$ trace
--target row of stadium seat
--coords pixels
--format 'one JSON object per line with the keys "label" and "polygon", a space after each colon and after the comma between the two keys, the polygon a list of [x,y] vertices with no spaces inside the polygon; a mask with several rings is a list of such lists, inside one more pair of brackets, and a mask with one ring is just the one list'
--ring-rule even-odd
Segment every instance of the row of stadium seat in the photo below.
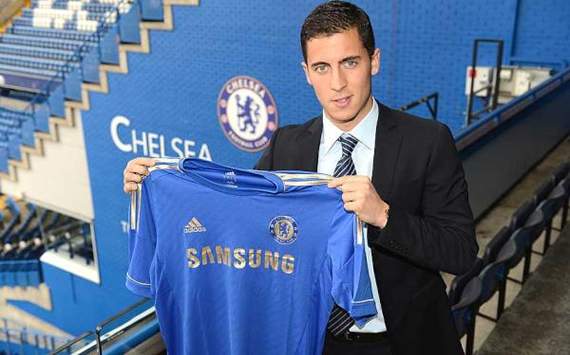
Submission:
{"label": "row of stadium seat", "polygon": [[36,48],[32,46],[17,44],[4,43],[0,43],[0,53],[4,54],[8,54],[19,55],[25,57],[44,59],[50,59],[58,61],[66,61],[73,60],[75,53],[74,51],[58,49],[42,48]]}
{"label": "row of stadium seat", "polygon": [[42,282],[41,265],[39,261],[40,256],[47,250],[52,250],[66,253],[70,259],[80,255],[87,265],[92,263],[94,259],[89,225],[85,223],[49,210],[38,207],[30,203],[21,205],[9,198],[6,201],[6,209],[0,213],[0,286],[24,286],[37,285]]}
{"label": "row of stadium seat", "polygon": [[40,131],[46,132],[49,128],[46,108],[43,115],[39,114],[35,116],[30,113],[20,111],[16,111],[0,108],[0,171],[8,171],[8,159],[20,159],[21,155],[20,145],[34,146],[35,142],[34,131]]}
{"label": "row of stadium seat", "polygon": [[55,336],[33,328],[29,324],[25,324],[13,319],[5,318],[0,318],[0,355],[37,354],[45,354],[69,340],[68,337]]}
{"label": "row of stadium seat", "polygon": [[91,0],[80,1],[74,0],[38,0],[40,1],[33,0],[31,3],[33,9],[51,10],[55,9],[70,10],[74,10],[76,11],[84,9],[103,8],[107,8],[107,9],[120,2],[120,0],[107,0],[103,1]]}
{"label": "row of stadium seat", "polygon": [[[455,278],[450,287],[449,298],[453,305],[452,310],[455,321],[460,337],[467,336],[466,355],[473,354],[476,315],[495,321],[499,320],[505,308],[505,302],[507,279],[523,285],[530,276],[530,264],[535,241],[544,234],[544,246],[541,255],[545,254],[549,248],[554,216],[561,211],[560,231],[564,228],[567,221],[570,198],[570,162],[564,162],[537,189],[532,197],[520,206],[512,215],[508,224],[501,228],[487,245],[482,258],[478,258],[476,262],[468,272]],[[495,318],[479,313],[480,307],[491,299],[498,291],[498,302]],[[524,258],[522,279],[518,280],[508,276],[510,270],[517,266]]]}

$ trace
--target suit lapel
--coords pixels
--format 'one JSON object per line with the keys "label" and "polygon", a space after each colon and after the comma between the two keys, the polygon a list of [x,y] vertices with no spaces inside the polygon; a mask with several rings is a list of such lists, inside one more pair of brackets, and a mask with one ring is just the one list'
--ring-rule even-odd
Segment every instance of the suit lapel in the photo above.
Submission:
{"label": "suit lapel", "polygon": [[322,123],[322,117],[316,117],[302,134],[297,137],[297,162],[293,163],[297,170],[298,169],[306,171],[317,171],[318,159],[318,155],[322,131],[323,128]]}
{"label": "suit lapel", "polygon": [[376,133],[372,180],[373,184],[380,195],[384,199],[389,200],[391,194],[396,166],[401,148],[402,138],[397,128],[398,122],[394,112],[389,108],[379,103],[379,116]]}

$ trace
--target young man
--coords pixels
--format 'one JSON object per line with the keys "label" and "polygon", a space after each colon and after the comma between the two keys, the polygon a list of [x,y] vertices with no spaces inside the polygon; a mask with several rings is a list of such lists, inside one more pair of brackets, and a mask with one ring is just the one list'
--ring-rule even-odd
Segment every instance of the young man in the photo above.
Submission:
{"label": "young man", "polygon": [[[378,316],[360,329],[347,321],[340,310],[333,310],[325,345],[324,354],[458,354],[462,352],[452,320],[444,284],[438,272],[462,273],[469,269],[477,254],[477,247],[463,170],[449,130],[443,124],[417,118],[391,109],[375,101],[371,94],[371,77],[379,72],[380,52],[375,46],[373,31],[367,14],[355,5],[340,1],[332,1],[320,5],[307,17],[301,31],[301,42],[304,58],[303,67],[308,83],[312,86],[323,109],[322,115],[303,124],[283,127],[274,132],[271,144],[255,167],[266,170],[299,170],[316,171],[339,177],[328,186],[342,190],[346,209],[355,212],[367,225],[369,250],[370,276],[375,286],[373,292],[378,305]],[[128,163],[124,173],[124,191],[131,192],[153,164],[152,159],[138,158]]]}

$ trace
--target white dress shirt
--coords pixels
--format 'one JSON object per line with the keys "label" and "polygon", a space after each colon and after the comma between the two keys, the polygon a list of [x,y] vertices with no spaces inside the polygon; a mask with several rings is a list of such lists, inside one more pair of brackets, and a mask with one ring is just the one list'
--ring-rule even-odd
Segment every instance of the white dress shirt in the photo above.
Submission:
{"label": "white dress shirt", "polygon": [[[343,133],[349,133],[357,139],[358,143],[353,150],[352,157],[356,169],[357,175],[363,175],[372,178],[376,130],[379,112],[379,108],[374,98],[372,108],[362,121],[349,132],[345,132],[341,130],[332,123],[323,110],[323,127],[319,149],[318,158],[318,166],[317,171],[324,174],[333,175],[336,166],[342,155],[341,143],[337,140]],[[386,327],[382,310],[374,273],[371,251],[366,237],[366,251],[367,261],[372,290],[377,310],[377,316],[371,319],[361,328],[355,325],[350,328],[350,332],[377,333],[386,331]]]}

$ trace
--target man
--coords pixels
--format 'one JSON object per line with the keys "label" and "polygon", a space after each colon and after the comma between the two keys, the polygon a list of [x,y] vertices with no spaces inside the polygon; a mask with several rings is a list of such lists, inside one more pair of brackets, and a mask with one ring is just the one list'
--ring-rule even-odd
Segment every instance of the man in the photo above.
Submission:
{"label": "man", "polygon": [[[354,212],[367,224],[371,277],[377,287],[373,290],[378,306],[378,315],[360,329],[348,322],[348,328],[337,327],[342,312],[334,309],[325,343],[324,354],[458,354],[462,352],[452,320],[444,285],[439,271],[460,274],[469,269],[477,254],[472,214],[468,203],[467,188],[462,167],[449,130],[442,124],[396,111],[376,102],[371,94],[371,77],[379,72],[380,52],[375,46],[373,32],[367,14],[355,5],[340,1],[332,1],[320,5],[307,17],[301,31],[301,42],[304,59],[302,65],[307,79],[323,108],[323,114],[303,124],[282,127],[274,133],[269,147],[256,165],[259,170],[308,170],[338,176],[328,186],[341,189],[346,210]],[[140,158],[129,162],[125,170],[124,191],[131,192],[153,164],[151,159]]]}

